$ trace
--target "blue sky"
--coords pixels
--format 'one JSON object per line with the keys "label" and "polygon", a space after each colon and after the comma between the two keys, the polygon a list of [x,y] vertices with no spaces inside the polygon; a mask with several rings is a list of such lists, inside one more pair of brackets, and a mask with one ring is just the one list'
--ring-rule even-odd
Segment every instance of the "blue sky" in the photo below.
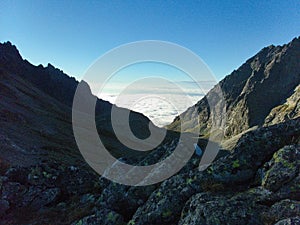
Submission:
{"label": "blue sky", "polygon": [[219,80],[236,68],[262,48],[271,44],[280,44],[287,43],[295,37],[300,35],[300,1],[281,1],[190,1],[79,1],[25,1],[1,0],[0,5],[0,41],[10,41],[17,46],[23,57],[27,59],[34,64],[41,64],[45,65],[49,62],[67,73],[80,79],[90,64],[101,55],[107,51],[119,45],[140,40],[161,40],[173,42],[188,48],[200,56],[212,70]]}

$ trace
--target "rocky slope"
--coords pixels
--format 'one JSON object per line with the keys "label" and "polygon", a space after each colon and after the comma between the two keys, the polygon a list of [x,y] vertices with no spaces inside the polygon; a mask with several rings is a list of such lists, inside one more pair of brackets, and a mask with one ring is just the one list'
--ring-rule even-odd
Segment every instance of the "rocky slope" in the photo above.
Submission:
{"label": "rocky slope", "polygon": [[[220,82],[224,91],[229,112],[227,135],[235,139],[229,145],[231,151],[221,155],[205,170],[200,172],[198,168],[200,159],[195,153],[186,166],[175,175],[161,183],[143,187],[127,186],[111,182],[97,175],[84,161],[80,155],[72,133],[70,100],[76,86],[76,81],[49,65],[46,69],[41,66],[35,67],[22,59],[14,46],[8,43],[0,45],[0,211],[0,224],[71,224],[75,225],[98,224],[124,225],[147,224],[205,224],[209,225],[220,224],[298,224],[300,219],[300,136],[299,95],[300,63],[300,40],[295,38],[291,43],[281,47],[272,46],[264,49],[256,56],[247,61],[240,69]],[[120,149],[124,149],[115,138],[107,116],[111,107],[109,103],[98,100],[101,107],[96,110],[99,134],[110,146],[111,152],[121,157]],[[145,155],[128,154],[137,160],[130,162],[142,165],[149,165],[165,158],[172,152],[178,143],[177,133],[171,133],[161,145]],[[139,114],[133,113],[133,124],[137,134],[147,136],[148,119]],[[200,118],[205,116],[207,123],[200,127],[204,133],[209,126],[209,110],[203,99],[197,105],[187,111],[186,115],[196,109]],[[264,109],[252,108],[254,97],[258,104],[263,104]],[[199,140],[200,147],[205,147],[206,140]],[[176,131],[178,119],[171,125]],[[262,99],[262,90],[266,91],[265,96],[269,99]],[[44,78],[48,82],[42,85]],[[266,89],[270,85],[275,88]]]}
{"label": "rocky slope", "polygon": [[[226,128],[225,133],[227,137],[231,137],[240,133],[254,126],[262,126],[269,114],[275,113],[272,109],[282,104],[293,94],[294,90],[300,83],[300,36],[284,46],[270,46],[263,49],[257,54],[249,59],[240,67],[222,80],[219,84],[222,90],[226,102],[227,116]],[[207,98],[203,98],[194,106],[182,113],[181,117],[190,124],[198,124],[198,122],[189,122],[199,120],[199,125],[195,127],[183,126],[186,131],[199,131],[203,135],[209,133],[209,129],[211,125],[210,113]],[[167,128],[174,130],[180,130],[180,117],[177,117]],[[217,86],[206,95],[210,96],[217,92]],[[300,116],[296,111],[289,116],[293,118]],[[293,101],[297,101],[298,94]]]}
{"label": "rocky slope", "polygon": [[[0,177],[0,193],[2,193],[0,203],[1,220],[5,224],[19,224],[33,219],[39,221],[37,217],[41,217],[45,213],[50,213],[46,218],[50,216],[51,207],[44,211],[45,206],[54,206],[54,215],[60,214],[56,205],[60,202],[66,203],[66,213],[57,221],[52,221],[51,224],[70,223],[83,213],[90,212],[88,207],[81,212],[73,211],[80,203],[80,194],[99,191],[101,185],[98,180],[99,176],[86,164],[78,150],[73,134],[72,125],[71,109],[73,98],[78,82],[50,64],[46,67],[32,65],[28,61],[23,60],[15,46],[8,42],[0,45]],[[102,140],[113,155],[118,158],[123,157],[124,153],[134,161],[138,161],[147,154],[129,149],[122,145],[115,136],[109,118],[112,105],[98,98],[96,108],[96,117],[98,132]],[[132,132],[143,139],[149,135],[149,125],[151,121],[140,113],[130,112],[130,123]],[[87,85],[87,98],[94,98]],[[118,108],[118,110],[129,111],[126,109]],[[38,213],[34,212],[41,209]]]}
{"label": "rocky slope", "polygon": [[286,101],[282,104],[272,109],[272,110],[265,120],[265,125],[269,125],[278,123],[286,121],[290,119],[299,117],[300,115],[300,85],[298,85],[295,89],[295,90],[290,97],[288,97]]}
{"label": "rocky slope", "polygon": [[[3,136],[10,135],[14,135],[18,136],[21,133],[36,131],[38,136],[29,136],[29,140],[19,144],[24,144],[37,145],[36,148],[49,148],[49,146],[41,146],[40,142],[45,141],[51,145],[52,141],[57,142],[64,140],[65,143],[71,143],[68,147],[76,149],[76,144],[73,135],[71,124],[71,107],[73,103],[73,99],[78,83],[75,79],[68,76],[60,70],[55,68],[50,64],[46,67],[40,66],[34,66],[27,61],[22,59],[16,47],[8,42],[0,45],[0,69],[1,81],[0,85],[1,101],[1,111],[0,115],[3,123],[2,130]],[[112,105],[107,102],[97,98],[96,109],[96,118],[98,127],[98,131],[106,142],[110,144],[110,148],[118,157],[122,157],[120,149],[127,149],[117,139],[114,135],[113,129],[110,122],[110,116]],[[149,136],[149,123],[153,127],[155,127],[149,119],[142,114],[130,111],[130,125],[133,133],[142,138]],[[87,84],[86,87],[86,102],[90,99],[94,98]],[[6,129],[10,130],[14,127],[18,132],[6,132]],[[127,109],[117,108],[121,111],[128,111]],[[17,142],[23,137],[15,137]],[[28,149],[27,145],[24,149]]]}

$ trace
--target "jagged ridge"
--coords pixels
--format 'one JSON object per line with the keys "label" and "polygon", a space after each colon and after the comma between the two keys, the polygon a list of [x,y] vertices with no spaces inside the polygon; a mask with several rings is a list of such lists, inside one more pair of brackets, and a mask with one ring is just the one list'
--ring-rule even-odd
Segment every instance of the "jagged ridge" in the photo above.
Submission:
{"label": "jagged ridge", "polygon": [[[225,134],[228,137],[236,135],[254,126],[262,126],[266,118],[270,113],[273,108],[285,102],[288,97],[290,97],[296,87],[300,82],[300,37],[294,39],[288,44],[281,46],[270,46],[263,49],[257,54],[248,60],[240,67],[222,80],[219,84],[223,92],[227,107],[227,118]],[[180,115],[186,121],[190,118],[196,122],[187,122],[191,124],[198,124],[198,118],[200,122],[198,126],[192,127],[182,125],[186,131],[196,131],[200,130],[201,134],[209,133],[211,122],[209,107],[205,97],[196,104]],[[180,130],[180,118],[179,115],[167,128],[174,130]],[[206,96],[212,95],[217,90],[214,87]],[[198,117],[190,117],[196,113]]]}

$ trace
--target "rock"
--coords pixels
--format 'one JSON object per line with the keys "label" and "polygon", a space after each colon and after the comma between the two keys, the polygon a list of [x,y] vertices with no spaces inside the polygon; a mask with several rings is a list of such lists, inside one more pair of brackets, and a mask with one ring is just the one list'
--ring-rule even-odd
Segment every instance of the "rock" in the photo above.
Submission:
{"label": "rock", "polygon": [[[37,210],[42,208],[47,205],[55,203],[59,197],[59,196],[61,192],[59,188],[50,188],[52,189],[47,189],[43,191],[40,192],[35,189],[29,189],[28,191],[28,195],[33,196],[34,196],[30,204],[30,207]],[[31,192],[33,193],[30,193]]]}
{"label": "rock", "polygon": [[69,169],[74,172],[74,171],[78,171],[78,168],[75,166],[70,166]]}
{"label": "rock", "polygon": [[58,198],[60,194],[61,193],[59,188],[54,188],[46,189],[44,190],[40,188],[35,186],[31,186],[27,187],[19,183],[13,182],[9,182],[5,184],[4,184],[2,192],[2,199],[7,200],[14,208],[21,207],[30,207],[33,209],[37,210],[47,205],[55,202]]}
{"label": "rock", "polygon": [[10,208],[9,202],[6,200],[0,199],[0,216],[4,215],[9,208]]}
{"label": "rock", "polygon": [[135,186],[131,187],[114,183],[109,184],[102,192],[100,196],[97,201],[97,205],[100,209],[104,207],[115,211],[123,216],[125,220],[129,220],[132,216],[139,206],[143,205],[155,189],[156,187],[155,185],[151,185],[143,187],[139,187]]}
{"label": "rock", "polygon": [[[293,94],[295,89],[300,84],[300,38],[296,38],[288,44],[281,46],[271,46],[264,48],[254,56],[247,60],[244,64],[220,81],[218,85],[211,89],[204,98],[175,118],[168,128],[173,130],[180,131],[182,127],[184,131],[195,132],[204,135],[209,134],[212,126],[212,114],[213,110],[210,107],[208,99],[214,100],[214,95],[218,95],[220,86],[226,103],[226,113],[225,136],[231,137],[240,133],[254,126],[262,126],[272,109],[286,101]],[[299,97],[295,95],[295,101],[286,107],[290,107],[285,110],[289,112],[277,116],[280,117],[287,115],[286,119],[275,120],[274,123],[267,122],[269,125],[295,118],[300,114],[296,112],[294,103],[298,102]],[[214,109],[218,110],[218,104],[222,104],[222,98],[217,98]],[[183,118],[181,122],[179,118]]]}
{"label": "rock", "polygon": [[[163,182],[157,190],[153,192],[145,204],[139,207],[132,218],[135,224],[169,224],[176,223],[180,217],[181,211],[183,207],[182,202],[186,202],[191,196],[198,192],[208,191],[216,194],[225,192],[238,192],[239,190],[248,188],[249,182],[254,179],[257,171],[277,150],[292,142],[295,137],[299,137],[300,133],[300,119],[296,119],[281,124],[268,127],[264,127],[247,133],[242,136],[234,148],[232,153],[215,161],[205,171],[200,172],[196,169],[174,176]],[[256,195],[260,196],[258,201],[270,203],[273,196],[272,192],[261,187],[260,190],[256,189],[255,194],[248,194],[243,196],[251,196],[247,201],[243,200],[226,200],[228,207],[231,203],[237,205],[242,203],[244,212],[248,210],[249,216],[255,220],[261,209],[266,207],[254,206],[250,207],[254,198],[258,198]],[[238,221],[239,216],[237,216],[235,221]],[[258,151],[261,147],[264,151]],[[249,200],[249,204],[243,204]],[[253,223],[250,220],[245,222]]]}
{"label": "rock", "polygon": [[60,170],[58,165],[55,163],[51,163],[47,164],[43,163],[30,168],[28,172],[27,173],[27,181],[30,185],[39,186],[53,187],[57,185],[58,185],[57,178],[63,171]]}
{"label": "rock", "polygon": [[272,191],[276,191],[291,180],[296,177],[297,173],[299,173],[300,161],[300,146],[296,145],[291,146],[286,146],[275,153],[274,154],[272,160],[265,165],[265,171],[263,171],[262,186]]}
{"label": "rock", "polygon": [[63,172],[65,173],[59,175],[59,186],[63,188],[67,195],[81,195],[87,193],[92,192],[95,188],[96,183],[98,183],[98,175],[97,175],[91,171],[88,171],[82,168],[78,168],[77,170],[73,168],[74,169],[69,169]]}
{"label": "rock", "polygon": [[296,177],[291,181],[282,186],[275,194],[274,198],[277,200],[285,199],[287,198],[300,201],[300,172],[299,170],[297,177]]}
{"label": "rock", "polygon": [[186,204],[182,212],[181,217],[179,224],[183,225],[184,224],[194,225],[203,224],[209,225],[220,224],[262,224],[261,212],[267,211],[268,207],[256,203],[270,194],[270,193],[262,189],[254,189],[250,191],[243,192],[233,196],[229,194],[219,195],[215,195],[211,193],[202,193],[194,195]]}
{"label": "rock", "polygon": [[89,216],[87,216],[77,221],[72,223],[72,225],[100,225],[98,224],[105,225],[125,225],[125,223],[122,216],[115,212],[107,209],[103,209],[98,211],[94,214]]}
{"label": "rock", "polygon": [[8,169],[5,175],[10,181],[14,182],[18,182],[22,184],[26,184],[27,182],[27,178],[28,170],[22,167],[13,167],[9,169]]}
{"label": "rock", "polygon": [[[263,127],[245,134],[240,138],[233,150],[232,154],[219,159],[205,171],[214,177],[215,182],[219,181],[223,183],[230,184],[236,183],[240,184],[249,182],[249,180],[254,178],[259,168],[264,165],[265,162],[268,161],[277,150],[283,147],[287,144],[295,142],[300,138],[300,119],[295,119],[284,123],[275,125],[268,127]],[[232,188],[231,184],[226,187]]]}
{"label": "rock", "polygon": [[153,192],[145,204],[138,208],[132,218],[132,224],[173,224],[177,222],[180,217],[181,211],[183,207],[182,203],[187,201],[189,197],[196,193],[197,191],[199,192],[201,188],[199,184],[202,180],[201,178],[196,176],[197,170],[195,170],[188,173],[180,174],[172,177],[169,179],[163,182],[159,188]]}
{"label": "rock", "polygon": [[96,225],[100,224],[99,221],[100,223],[100,219],[96,217],[98,216],[94,215],[89,215],[91,216],[87,216],[77,221],[72,223],[71,225]]}
{"label": "rock", "polygon": [[81,204],[94,203],[95,201],[95,196],[93,194],[87,193],[89,194],[85,194],[80,198],[80,202]]}
{"label": "rock", "polygon": [[23,199],[24,194],[27,192],[27,188],[19,183],[15,182],[9,182],[5,184],[4,185],[2,191],[2,198],[6,200],[12,205],[19,207],[23,206],[22,205]]}
{"label": "rock", "polygon": [[295,218],[290,218],[281,220],[276,223],[275,225],[299,225],[300,223],[300,217],[293,217]]}
{"label": "rock", "polygon": [[272,205],[270,209],[267,212],[263,213],[264,221],[265,224],[273,224],[283,219],[285,219],[299,216],[300,214],[300,202],[292,200],[286,199]]}
{"label": "rock", "polygon": [[102,192],[100,196],[97,201],[97,205],[100,209],[101,208],[105,207],[125,215],[128,213],[126,205],[126,198],[125,196],[128,189],[128,187],[127,186],[115,183],[112,183],[106,187]]}
{"label": "rock", "polygon": [[272,110],[268,116],[265,121],[265,125],[271,125],[276,124],[292,119],[296,118],[300,116],[300,100],[299,102],[300,96],[300,85],[298,85],[295,89],[294,93],[285,101],[285,103],[274,108]]}
{"label": "rock", "polygon": [[0,176],[0,194],[2,192],[2,188],[4,184],[8,181],[8,178],[4,176]]}

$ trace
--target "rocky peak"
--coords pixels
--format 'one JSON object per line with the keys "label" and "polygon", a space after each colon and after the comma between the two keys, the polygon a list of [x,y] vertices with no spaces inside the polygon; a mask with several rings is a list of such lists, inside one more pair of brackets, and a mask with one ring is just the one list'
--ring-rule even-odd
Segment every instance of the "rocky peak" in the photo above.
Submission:
{"label": "rocky peak", "polygon": [[[300,82],[300,36],[286,45],[280,46],[276,46],[272,45],[264,48],[254,56],[247,60],[243,65],[219,82],[221,88],[227,105],[227,118],[229,118],[226,123],[226,136],[230,137],[246,130],[251,127],[263,125],[266,118],[273,108],[283,103],[293,92],[296,87]],[[201,130],[204,135],[209,131],[211,121],[210,114],[207,119],[207,112],[209,112],[209,106],[205,97],[194,106],[190,108],[182,114],[183,118],[191,118],[189,124],[194,124],[193,127],[184,126],[186,130],[195,131]],[[180,117],[177,117],[168,127],[169,129],[180,130]],[[213,88],[206,96],[212,95],[215,92],[217,92],[217,88]],[[198,117],[192,116],[197,112]]]}
{"label": "rocky peak", "polygon": [[7,41],[8,42],[0,43],[0,63],[4,65],[13,62],[18,62],[18,63],[23,60],[18,50],[15,45],[12,45],[11,42]]}
{"label": "rocky peak", "polygon": [[51,73],[63,73],[63,71],[53,66],[53,65],[49,63],[48,63],[46,68],[45,66],[45,70],[50,72]]}

